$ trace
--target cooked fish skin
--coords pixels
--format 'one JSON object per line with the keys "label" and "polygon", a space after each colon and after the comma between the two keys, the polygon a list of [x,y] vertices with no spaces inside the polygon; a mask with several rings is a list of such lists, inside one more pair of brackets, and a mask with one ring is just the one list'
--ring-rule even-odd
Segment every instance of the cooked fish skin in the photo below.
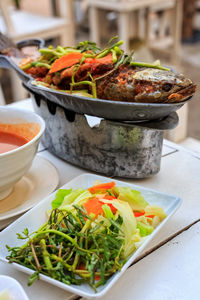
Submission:
{"label": "cooked fish skin", "polygon": [[[195,93],[196,89],[196,85],[191,80],[186,78],[181,74],[176,73],[173,71],[169,71],[152,68],[147,68],[135,67],[127,65],[121,65],[118,69],[114,70],[114,65],[101,65],[100,73],[98,67],[92,66],[88,64],[82,64],[78,70],[75,77],[76,81],[88,80],[88,71],[96,80],[97,96],[99,99],[110,100],[125,102],[152,103],[172,103],[184,101],[187,98]],[[71,76],[72,70],[69,68],[60,72],[60,77],[56,74],[50,79],[51,83],[58,85],[62,89],[70,89]]]}
{"label": "cooked fish skin", "polygon": [[114,72],[105,77],[101,79],[97,80],[97,94],[98,98],[103,99],[127,102],[154,103],[167,103],[180,102],[187,98],[195,93],[196,89],[196,85],[189,79],[185,78],[182,74],[178,74],[172,71],[167,71],[158,69],[150,68],[142,68],[126,66],[122,66]]}

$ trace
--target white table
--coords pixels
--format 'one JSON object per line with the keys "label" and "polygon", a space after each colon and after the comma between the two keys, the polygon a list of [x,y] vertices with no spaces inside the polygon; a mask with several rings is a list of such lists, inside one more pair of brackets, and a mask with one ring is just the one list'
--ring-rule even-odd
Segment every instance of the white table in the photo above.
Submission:
{"label": "white table", "polygon": [[[164,192],[177,195],[182,198],[183,202],[180,208],[160,232],[144,250],[132,267],[131,266],[114,286],[101,300],[114,300],[123,299],[130,300],[135,297],[139,300],[163,300],[167,299],[180,300],[200,300],[200,286],[199,282],[200,274],[200,259],[199,255],[200,241],[199,233],[200,227],[200,154],[194,153],[183,148],[175,144],[165,140],[162,153],[161,170],[158,174],[151,178],[139,180],[123,180]],[[66,300],[73,299],[80,299],[78,295],[73,295],[41,281],[36,282],[33,286],[27,288],[27,282],[28,276],[13,269],[11,265],[0,263],[0,274],[11,276],[15,278],[21,283],[30,299]],[[68,181],[77,176],[88,171],[74,166],[56,157],[49,152],[41,145],[38,154],[49,160],[57,167],[60,178],[59,187]],[[31,102],[26,100],[14,104],[15,106],[32,109]]]}

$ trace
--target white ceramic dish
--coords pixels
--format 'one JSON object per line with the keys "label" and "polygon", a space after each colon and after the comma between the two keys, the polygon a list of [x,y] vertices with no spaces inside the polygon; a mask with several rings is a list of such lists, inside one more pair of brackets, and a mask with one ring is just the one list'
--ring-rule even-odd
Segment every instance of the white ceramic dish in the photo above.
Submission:
{"label": "white ceramic dish", "polygon": [[[163,221],[147,239],[139,249],[132,254],[120,272],[116,272],[107,282],[104,286],[99,287],[96,294],[86,283],[79,286],[71,285],[67,285],[44,275],[40,275],[41,279],[46,281],[70,292],[88,298],[97,298],[103,296],[113,285],[120,277],[135,259],[138,255],[150,241],[154,236],[170,218],[180,205],[182,201],[178,197],[171,195],[158,192],[157,191],[130,184],[116,180],[114,180],[118,186],[130,186],[135,189],[139,190],[150,204],[157,204],[163,207],[167,215],[167,217]],[[36,206],[17,220],[6,229],[0,233],[0,238],[1,242],[0,247],[0,259],[4,262],[8,262],[6,258],[8,252],[5,245],[14,246],[22,245],[25,242],[17,239],[16,233],[20,233],[27,227],[30,233],[38,229],[46,220],[46,210],[51,208],[51,201],[55,198],[55,192],[49,196]],[[62,188],[87,188],[93,185],[96,180],[99,180],[103,182],[109,182],[111,178],[88,174],[84,174],[75,178],[63,186]],[[13,263],[12,266],[21,271],[29,274],[33,274],[33,271],[23,266]]]}
{"label": "white ceramic dish", "polygon": [[[26,294],[22,287],[19,283],[18,281],[11,277],[7,276],[0,275],[0,296],[3,292],[4,293],[8,295],[9,295],[9,299],[18,300],[27,300],[29,299]],[[4,299],[7,299],[5,296]]]}
{"label": "white ceramic dish", "polygon": [[[11,193],[15,183],[19,181],[26,172],[28,171],[37,152],[38,146],[45,129],[45,122],[40,116],[33,112],[11,107],[0,107],[0,123],[5,124],[28,124],[31,126],[28,130],[29,134],[33,135],[32,139],[25,144],[17,148],[10,151],[4,153],[0,153],[0,201],[6,197]],[[25,131],[24,127],[21,132],[27,132],[27,128]]]}
{"label": "white ceramic dish", "polygon": [[0,201],[0,227],[2,221],[15,216],[24,212],[31,208],[38,203],[55,190],[58,185],[59,180],[59,176],[56,168],[49,161],[38,155],[35,158],[31,167],[29,170],[15,186],[12,193],[5,199]]}
{"label": "white ceramic dish", "polygon": [[5,219],[1,221],[0,222],[0,230],[2,230],[7,227],[7,226],[13,222],[19,217],[21,216],[19,215],[13,217],[6,219]]}

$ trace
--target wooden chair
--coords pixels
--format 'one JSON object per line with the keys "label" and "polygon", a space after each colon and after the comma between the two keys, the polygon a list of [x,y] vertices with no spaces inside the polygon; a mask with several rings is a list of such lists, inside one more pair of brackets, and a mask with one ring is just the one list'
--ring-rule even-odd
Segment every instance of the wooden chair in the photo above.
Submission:
{"label": "wooden chair", "polygon": [[[58,6],[59,12],[59,17],[50,16],[52,15],[47,16],[40,14],[36,14],[25,10],[17,9],[13,7],[13,1],[9,0],[0,0],[0,31],[7,35],[15,42],[19,41],[19,40],[37,37],[38,38],[42,38],[46,40],[56,38],[61,45],[74,45],[74,21],[73,0],[59,0]],[[19,99],[24,98],[24,89],[20,87],[16,76],[11,76],[12,81],[12,85],[15,99]],[[38,1],[39,7],[41,4],[41,0],[36,0],[34,2],[35,6]]]}
{"label": "wooden chair", "polygon": [[[181,42],[182,34],[182,26],[183,4],[182,0],[168,0],[168,1],[154,5],[153,5],[146,9],[148,10],[147,17],[147,33],[146,31],[147,44],[149,48],[159,50],[168,54],[170,54],[171,62],[177,64],[179,63]],[[157,25],[156,22],[156,18],[157,20]]]}
{"label": "wooden chair", "polygon": [[[170,49],[171,56],[178,56],[180,46],[181,36],[182,12],[182,0],[170,0],[166,1],[160,0],[114,0],[110,1],[102,0],[88,0],[90,28],[90,38],[100,44],[101,38],[102,27],[107,20],[102,20],[101,11],[115,11],[118,15],[118,33],[120,38],[124,40],[124,50],[129,51],[129,42],[134,30],[134,34],[138,37],[141,24],[140,25],[141,19],[139,13],[142,10],[146,12],[143,15],[143,20],[145,23],[145,27],[144,38],[150,48],[153,47],[159,48],[162,50]],[[155,40],[154,30],[152,23],[152,16],[159,11],[164,11],[159,21],[159,26],[156,28],[159,32]],[[170,20],[168,24],[170,35],[166,35],[165,29],[167,24],[167,20]]]}
{"label": "wooden chair", "polygon": [[[20,40],[29,38],[36,37],[47,39],[52,38],[59,38],[59,42],[63,45],[74,45],[74,33],[73,4],[73,0],[59,0],[59,17],[49,16],[45,16],[40,14],[36,14],[26,11],[20,9],[16,9],[10,4],[13,3],[9,0],[0,0],[1,17],[0,20],[0,30],[5,34],[6,34],[16,42]],[[37,0],[36,2],[41,3],[41,1]]]}

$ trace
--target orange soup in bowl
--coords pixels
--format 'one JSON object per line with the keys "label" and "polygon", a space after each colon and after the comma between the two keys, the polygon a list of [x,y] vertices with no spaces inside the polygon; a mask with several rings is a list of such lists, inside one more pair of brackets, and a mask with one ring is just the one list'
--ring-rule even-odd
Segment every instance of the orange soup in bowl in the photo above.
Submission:
{"label": "orange soup in bowl", "polygon": [[11,133],[4,132],[0,132],[0,153],[4,153],[15,149],[27,143],[28,141],[24,138],[18,135]]}
{"label": "orange soup in bowl", "polygon": [[10,124],[0,123],[0,154],[13,150],[27,143],[37,135],[40,130],[40,125],[36,123],[28,123]]}

